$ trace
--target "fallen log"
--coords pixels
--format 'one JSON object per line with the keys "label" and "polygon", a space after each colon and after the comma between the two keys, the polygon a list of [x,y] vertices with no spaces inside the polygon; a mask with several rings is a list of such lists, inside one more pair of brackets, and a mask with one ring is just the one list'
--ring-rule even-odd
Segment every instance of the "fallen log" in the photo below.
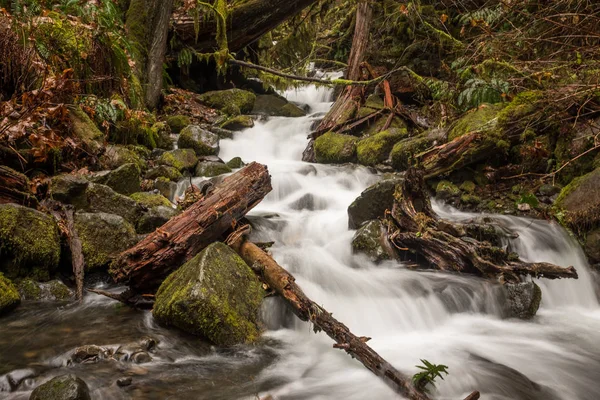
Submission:
{"label": "fallen log", "polygon": [[37,200],[30,191],[29,183],[26,176],[17,172],[12,169],[5,166],[0,166],[0,204],[14,203],[30,207],[35,207],[39,204]]}
{"label": "fallen log", "polygon": [[111,266],[110,273],[115,281],[125,283],[137,293],[154,292],[168,275],[211,243],[219,239],[224,232],[234,227],[238,220],[259,203],[271,190],[270,177],[266,166],[256,163],[252,163],[226,178],[203,197],[179,215],[173,218],[149,235],[136,245],[120,254]]}
{"label": "fallen log", "polygon": [[411,168],[406,173],[400,190],[396,190],[392,212],[387,211],[388,233],[388,240],[396,248],[398,253],[408,255],[415,254],[423,258],[430,267],[445,271],[468,273],[505,283],[520,283],[522,274],[550,279],[569,278],[578,279],[577,272],[572,266],[565,268],[548,263],[531,263],[525,262],[486,241],[481,241],[468,235],[468,230],[465,225],[454,223],[440,219],[433,210],[425,187],[424,172]]}
{"label": "fallen log", "polygon": [[368,369],[381,379],[396,392],[412,400],[428,400],[429,398],[426,394],[420,391],[412,384],[411,379],[403,375],[369,346],[367,345],[368,337],[358,337],[351,332],[347,326],[337,320],[328,312],[307,297],[302,290],[295,282],[295,278],[256,245],[246,239],[251,227],[247,225],[235,232],[228,238],[227,242],[268,286],[281,296],[291,307],[300,320],[312,322],[314,332],[323,331],[336,342],[333,346],[346,352],[352,357],[357,359]]}

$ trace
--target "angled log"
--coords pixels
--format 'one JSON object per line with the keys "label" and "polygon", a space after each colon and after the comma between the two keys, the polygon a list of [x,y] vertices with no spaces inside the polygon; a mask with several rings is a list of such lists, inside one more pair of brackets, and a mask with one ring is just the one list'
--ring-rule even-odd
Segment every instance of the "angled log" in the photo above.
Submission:
{"label": "angled log", "polygon": [[433,210],[426,190],[422,171],[411,168],[406,173],[400,190],[396,190],[396,196],[392,212],[387,213],[388,227],[388,239],[398,252],[407,255],[416,254],[426,261],[428,266],[444,271],[473,274],[503,283],[519,283],[522,275],[551,279],[568,278],[578,279],[577,272],[572,266],[565,268],[548,263],[528,263],[510,256],[506,251],[487,242],[469,236],[469,229],[465,226],[440,219]]}
{"label": "angled log", "polygon": [[314,332],[323,331],[336,342],[333,347],[344,351],[361,362],[368,369],[381,379],[396,392],[412,400],[428,400],[429,398],[426,394],[420,391],[412,384],[411,379],[405,376],[384,359],[367,344],[369,337],[359,337],[352,333],[346,325],[336,319],[328,312],[306,296],[302,290],[295,282],[295,278],[260,248],[246,239],[250,226],[245,226],[230,236],[227,242],[267,285],[283,298],[292,308],[297,317],[304,321],[312,322]]}
{"label": "angled log", "polygon": [[219,239],[223,233],[234,226],[243,216],[260,202],[271,190],[270,177],[266,166],[256,163],[252,163],[226,178],[181,214],[173,218],[149,235],[136,245],[120,254],[111,267],[110,272],[115,281],[128,284],[131,289],[139,293],[150,293],[156,290],[168,275],[211,243]]}

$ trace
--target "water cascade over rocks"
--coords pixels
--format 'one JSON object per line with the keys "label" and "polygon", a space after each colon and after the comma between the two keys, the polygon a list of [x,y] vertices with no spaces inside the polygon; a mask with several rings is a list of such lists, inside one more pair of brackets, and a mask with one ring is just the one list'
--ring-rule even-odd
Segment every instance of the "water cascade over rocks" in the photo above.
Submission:
{"label": "water cascade over rocks", "polygon": [[[573,265],[579,273],[579,280],[536,281],[542,290],[542,302],[536,317],[528,321],[505,318],[502,288],[471,276],[408,270],[396,261],[371,262],[366,256],[352,254],[351,241],[355,231],[348,229],[347,207],[366,188],[381,178],[365,167],[317,165],[300,162],[312,124],[330,107],[330,90],[311,86],[284,94],[289,100],[310,106],[309,116],[295,118],[273,117],[220,142],[219,157],[226,161],[238,156],[245,162],[256,161],[268,165],[274,189],[249,215],[256,241],[275,241],[271,250],[276,260],[294,275],[306,294],[341,320],[356,334],[371,337],[370,346],[407,375],[415,374],[420,358],[448,366],[450,375],[438,384],[433,396],[442,399],[462,399],[475,388],[488,400],[529,399],[594,400],[600,398],[600,312],[594,278],[577,243],[557,224],[508,216],[490,216],[519,236],[504,243],[527,261],[547,261],[563,266]],[[101,296],[87,295],[83,304],[26,304],[3,319],[0,328],[0,399],[28,399],[33,389],[52,378],[70,373],[86,381],[93,399],[255,399],[257,394],[283,400],[318,399],[395,399],[397,395],[360,364],[334,348],[326,335],[315,335],[308,324],[298,321],[277,297],[265,300],[262,317],[268,329],[259,345],[216,348],[190,336],[158,326],[149,312],[133,311]],[[143,362],[95,357],[92,362],[73,364],[71,358],[75,349],[87,345],[97,345],[113,354],[126,343],[139,343],[148,336],[157,342]],[[470,219],[475,216],[434,202],[435,211],[448,220]],[[182,194],[190,180],[185,178],[178,184],[177,193]]]}

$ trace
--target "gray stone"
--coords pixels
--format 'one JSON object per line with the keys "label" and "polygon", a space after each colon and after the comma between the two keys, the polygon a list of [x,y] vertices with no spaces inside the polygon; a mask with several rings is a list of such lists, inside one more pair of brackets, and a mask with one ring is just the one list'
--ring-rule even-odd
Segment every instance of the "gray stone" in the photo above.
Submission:
{"label": "gray stone", "polygon": [[170,220],[170,219],[178,214],[177,210],[173,209],[172,207],[158,206],[159,207],[154,207],[148,210],[140,219],[137,226],[137,232],[142,234],[147,233],[151,233],[157,228],[163,225]]}
{"label": "gray stone", "polygon": [[373,220],[383,216],[386,209],[392,210],[396,185],[402,183],[402,178],[398,176],[385,179],[373,185],[365,190],[361,194],[348,208],[349,224],[349,229],[358,229],[365,221]]}
{"label": "gray stone", "polygon": [[382,223],[378,220],[371,220],[360,227],[355,234],[352,240],[352,248],[354,253],[361,253],[366,255],[373,262],[377,263],[391,258],[390,256],[384,247],[383,232],[384,232]]}
{"label": "gray stone", "polygon": [[191,170],[197,165],[198,159],[193,149],[187,148],[181,148],[175,150],[164,152],[158,160],[158,164],[170,166],[175,168],[180,171]]}
{"label": "gray stone", "polygon": [[506,284],[507,302],[509,316],[524,319],[530,319],[534,317],[539,307],[542,296],[542,292],[538,285],[531,281],[517,284]]}
{"label": "gray stone", "polygon": [[204,129],[197,125],[190,125],[183,130],[179,136],[178,143],[179,148],[184,149],[193,149],[197,156],[217,155],[219,152],[219,143],[220,139],[218,135],[214,133]]}
{"label": "gray stone", "polygon": [[103,184],[111,188],[121,194],[128,195],[140,191],[141,177],[140,179],[141,171],[140,169],[136,164],[130,163],[121,166],[114,170],[92,176],[90,180],[95,183]]}
{"label": "gray stone", "polygon": [[232,169],[225,164],[217,162],[208,161],[206,162],[201,162],[196,166],[195,175],[197,177],[213,177],[224,174],[232,172]]}
{"label": "gray stone", "polygon": [[584,246],[584,250],[591,264],[600,263],[600,229],[595,229],[594,231],[587,233]]}
{"label": "gray stone", "polygon": [[31,394],[29,400],[91,400],[89,388],[83,380],[72,374],[69,374],[56,377],[45,383],[37,387]]}

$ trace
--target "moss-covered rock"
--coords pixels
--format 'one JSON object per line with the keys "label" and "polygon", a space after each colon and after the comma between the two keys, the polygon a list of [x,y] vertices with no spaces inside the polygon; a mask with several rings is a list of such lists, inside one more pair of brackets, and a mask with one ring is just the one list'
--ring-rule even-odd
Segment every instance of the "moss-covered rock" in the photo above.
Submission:
{"label": "moss-covered rock", "polygon": [[230,167],[223,163],[208,161],[200,162],[196,165],[195,175],[197,177],[213,177],[224,174],[232,172],[232,170]]}
{"label": "moss-covered rock", "polygon": [[380,94],[372,94],[367,97],[364,106],[373,109],[383,109],[385,105],[384,106],[384,101]]}
{"label": "moss-covered rock", "polygon": [[91,400],[90,392],[88,386],[83,380],[72,374],[69,374],[56,377],[41,385],[34,389],[30,396],[29,400]]}
{"label": "moss-covered rock", "polygon": [[449,198],[460,196],[461,192],[457,186],[451,182],[446,180],[443,180],[438,183],[436,187],[436,196],[444,200],[451,199]]}
{"label": "moss-covered rock", "polygon": [[178,139],[178,145],[180,149],[193,149],[197,156],[217,155],[219,152],[219,136],[216,134],[202,128],[196,125],[190,125],[182,131]]}
{"label": "moss-covered rock", "polygon": [[306,116],[306,111],[299,107],[295,104],[291,103],[289,103],[280,108],[279,112],[280,116],[286,117],[295,118]]}
{"label": "moss-covered rock", "polygon": [[164,177],[171,181],[176,182],[180,180],[183,176],[179,170],[173,167],[165,165],[160,165],[151,169],[146,173],[145,178],[154,180],[160,177]]}
{"label": "moss-covered rock", "polygon": [[384,230],[383,225],[380,220],[371,220],[360,227],[355,234],[352,240],[352,248],[354,253],[360,253],[364,254],[372,261],[377,263],[391,258],[383,246],[384,244],[383,234]]}
{"label": "moss-covered rock", "polygon": [[306,116],[306,112],[299,107],[292,103],[290,103],[283,97],[276,95],[268,94],[270,95],[257,95],[252,113],[257,114],[271,116],[296,117]]}
{"label": "moss-covered rock", "polygon": [[140,168],[136,164],[131,163],[125,164],[114,170],[107,173],[102,173],[92,177],[91,182],[103,184],[110,187],[118,193],[128,195],[140,191],[141,177],[140,179],[141,172]]}
{"label": "moss-covered rock", "polygon": [[21,300],[17,289],[13,283],[0,272],[0,316],[11,311],[19,305]]}
{"label": "moss-covered rock", "polygon": [[151,208],[160,206],[171,207],[172,203],[168,199],[162,195],[157,193],[147,192],[137,192],[130,195],[130,199],[131,198],[140,204],[148,208]]}
{"label": "moss-covered rock", "polygon": [[338,164],[356,161],[356,145],[359,139],[353,136],[340,134],[332,132],[327,132],[316,139],[314,144],[316,161],[320,163],[331,164]]}
{"label": "moss-covered rock", "polygon": [[480,106],[477,110],[468,112],[454,124],[448,135],[448,140],[453,140],[458,137],[474,132],[488,131],[496,129],[498,122],[498,114],[503,109],[503,105],[486,105]]}
{"label": "moss-covered rock", "polygon": [[600,263],[600,229],[596,229],[586,234],[584,245],[584,250],[591,264],[596,264]]}
{"label": "moss-covered rock", "polygon": [[115,129],[110,132],[109,140],[117,144],[128,145],[140,145],[150,149],[156,148],[159,140],[159,131],[152,128],[155,122],[155,117],[151,114],[135,114],[124,120],[118,121],[115,126]]}
{"label": "moss-covered rock", "polygon": [[556,210],[558,214],[559,219],[578,234],[582,235],[600,225],[600,167],[581,177],[575,179],[568,185],[563,188],[555,203]]}
{"label": "moss-covered rock", "polygon": [[73,135],[81,140],[86,146],[91,153],[95,154],[103,147],[104,135],[86,113],[82,111],[79,106],[69,108],[69,119]]}
{"label": "moss-covered rock", "polygon": [[53,271],[58,267],[60,255],[60,237],[57,225],[53,217],[32,209],[14,204],[1,204],[0,209],[0,272],[4,272],[7,277],[13,279],[19,277],[31,277],[38,280],[48,280]]}
{"label": "moss-covered rock", "polygon": [[244,167],[245,165],[241,158],[239,157],[234,157],[226,163],[227,166],[232,169],[236,169]]}
{"label": "moss-covered rock", "polygon": [[191,125],[192,122],[191,122],[190,118],[184,115],[176,115],[168,117],[166,122],[170,128],[173,133],[178,134],[186,127],[190,125]]}
{"label": "moss-covered rock", "polygon": [[53,199],[68,204],[72,204],[78,208],[83,208],[87,203],[85,193],[90,182],[81,175],[65,174],[61,174],[53,177],[50,184],[50,194]]}
{"label": "moss-covered rock", "polygon": [[187,148],[183,148],[170,151],[163,153],[158,160],[159,164],[173,167],[180,171],[184,171],[193,169],[197,165],[198,159],[193,149]]}
{"label": "moss-covered rock", "polygon": [[164,196],[169,199],[173,199],[177,191],[177,183],[173,182],[168,179],[163,177],[158,177],[154,182],[154,188],[160,192]]}
{"label": "moss-covered rock", "polygon": [[465,191],[463,192],[471,193],[471,194],[475,192],[476,186],[474,182],[470,181],[464,181],[460,186],[460,190]]}
{"label": "moss-covered rock", "polygon": [[415,137],[404,139],[395,144],[390,154],[392,165],[397,171],[403,171],[415,164],[415,156],[430,147],[434,142],[434,140],[426,134],[423,134]]}
{"label": "moss-covered rock", "polygon": [[92,212],[115,214],[122,217],[135,226],[142,214],[143,210],[134,200],[127,196],[119,194],[106,185],[91,183],[88,187],[85,194],[85,205],[78,210]]}
{"label": "moss-covered rock", "polygon": [[238,115],[228,119],[220,125],[220,128],[226,129],[232,131],[239,131],[250,128],[254,127],[254,121],[252,117],[245,115]]}
{"label": "moss-covered rock", "polygon": [[[366,128],[362,133],[363,136],[372,136],[382,132],[384,127],[387,122],[388,116],[384,115],[379,117],[373,122],[366,127]],[[405,123],[401,118],[397,117],[393,117],[391,122],[387,130],[395,130],[402,134],[404,137],[408,137],[408,132],[407,127]]]}
{"label": "moss-covered rock", "polygon": [[73,292],[62,282],[58,280],[53,280],[46,283],[37,282],[31,279],[22,279],[17,284],[17,288],[22,300],[33,301],[65,301],[73,298]]}
{"label": "moss-covered rock", "polygon": [[360,164],[369,166],[373,166],[387,160],[394,145],[408,135],[407,130],[394,129],[390,129],[362,139],[357,144],[357,159]]}
{"label": "moss-covered rock", "polygon": [[396,186],[402,182],[402,177],[391,177],[382,180],[364,190],[358,198],[348,207],[349,225],[349,229],[358,229],[364,223],[370,220],[375,220],[384,215],[386,209],[391,210],[393,205]]}
{"label": "moss-covered rock", "polygon": [[467,193],[463,193],[460,198],[461,205],[462,204],[468,206],[475,206],[479,205],[482,201],[480,197],[472,194]]}
{"label": "moss-covered rock", "polygon": [[230,345],[253,342],[258,338],[260,331],[258,324],[258,311],[264,295],[262,287],[255,274],[235,252],[225,244],[217,242],[212,244],[173,273],[163,282],[156,295],[156,300],[152,315],[162,324],[175,327],[192,334],[202,336],[217,345]]}
{"label": "moss-covered rock", "polygon": [[209,106],[217,109],[229,115],[237,115],[251,112],[254,106],[256,99],[256,95],[247,91],[239,89],[227,89],[229,90],[215,91],[208,92],[198,96],[199,101]]}
{"label": "moss-covered rock", "polygon": [[137,240],[136,232],[133,226],[123,218],[115,214],[101,213],[77,213],[75,217],[75,226],[82,243],[82,247],[85,263],[86,270],[92,270],[105,267],[109,264],[116,255],[134,245]]}
{"label": "moss-covered rock", "polygon": [[100,161],[103,168],[112,170],[129,163],[134,163],[144,172],[147,168],[147,163],[143,158],[134,151],[124,146],[118,145],[107,146],[105,153],[101,156]]}
{"label": "moss-covered rock", "polygon": [[164,122],[156,122],[151,128],[153,132],[153,137],[157,138],[156,139],[156,147],[160,149],[168,150],[172,150],[174,145],[173,141],[170,136],[171,132],[170,125]]}
{"label": "moss-covered rock", "polygon": [[178,214],[178,210],[173,208],[172,206],[164,206],[156,206],[151,208],[143,214],[138,223],[136,229],[138,233],[143,234],[153,232],[157,228],[163,225],[167,222],[172,218]]}

